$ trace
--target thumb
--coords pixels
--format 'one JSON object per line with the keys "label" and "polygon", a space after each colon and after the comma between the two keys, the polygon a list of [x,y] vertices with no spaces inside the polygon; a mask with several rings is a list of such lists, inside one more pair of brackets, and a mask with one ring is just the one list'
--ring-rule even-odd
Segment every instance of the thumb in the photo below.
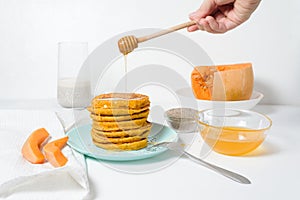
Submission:
{"label": "thumb", "polygon": [[189,14],[190,21],[191,20],[199,21],[202,17],[199,13],[199,11],[196,11]]}
{"label": "thumb", "polygon": [[[204,0],[202,4],[198,10],[194,12],[189,15],[190,17],[191,18],[195,20],[200,20],[202,18],[208,17],[207,16],[212,14],[218,6],[215,2],[214,0]],[[231,0],[226,0],[229,1],[233,1]]]}

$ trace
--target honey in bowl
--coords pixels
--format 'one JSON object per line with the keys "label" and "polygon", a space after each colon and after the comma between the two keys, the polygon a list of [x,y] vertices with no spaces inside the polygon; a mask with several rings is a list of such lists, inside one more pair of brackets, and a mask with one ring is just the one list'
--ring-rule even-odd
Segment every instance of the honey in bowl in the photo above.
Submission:
{"label": "honey in bowl", "polygon": [[245,154],[250,152],[255,149],[263,142],[265,138],[264,131],[260,130],[254,130],[246,128],[236,127],[229,127],[217,128],[213,127],[205,126],[200,133],[202,137],[208,145],[212,147],[214,151],[223,154],[236,156]]}
{"label": "honey in bowl", "polygon": [[252,111],[241,110],[227,109],[211,109],[211,110],[200,111],[199,121],[201,128],[200,134],[206,143],[216,152],[227,155],[236,156],[242,155],[250,152],[254,150],[263,143],[266,136],[265,132],[270,128],[272,123],[270,119],[266,116],[262,114]]}

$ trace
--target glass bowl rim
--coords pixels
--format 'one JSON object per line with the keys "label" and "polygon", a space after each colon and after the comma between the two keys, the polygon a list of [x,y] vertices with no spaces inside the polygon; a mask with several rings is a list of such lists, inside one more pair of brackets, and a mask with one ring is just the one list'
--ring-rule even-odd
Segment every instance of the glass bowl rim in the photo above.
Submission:
{"label": "glass bowl rim", "polygon": [[[237,111],[245,113],[250,113],[262,116],[264,118],[269,122],[269,125],[267,127],[258,129],[252,129],[246,130],[242,127],[236,127],[236,131],[250,132],[257,131],[264,131],[268,130],[272,126],[272,122],[271,118],[266,115],[256,111],[254,111],[242,109],[225,108],[221,110],[227,110]],[[220,126],[210,125],[201,121],[199,118],[198,122],[201,126],[202,125],[206,126],[220,129],[224,129],[224,126]],[[212,109],[205,109],[198,112],[198,114],[200,114],[209,111],[214,110],[218,110],[218,109],[210,108]],[[219,109],[220,110],[222,109]],[[226,127],[225,128],[226,130]]]}

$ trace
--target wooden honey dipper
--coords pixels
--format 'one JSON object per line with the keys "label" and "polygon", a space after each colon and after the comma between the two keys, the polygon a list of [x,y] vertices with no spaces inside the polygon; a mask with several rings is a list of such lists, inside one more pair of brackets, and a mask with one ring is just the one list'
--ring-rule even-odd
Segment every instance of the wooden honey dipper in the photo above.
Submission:
{"label": "wooden honey dipper", "polygon": [[147,36],[141,37],[138,38],[132,35],[127,36],[123,37],[118,41],[118,45],[120,52],[126,55],[131,52],[136,48],[138,47],[138,43],[140,43],[157,37],[173,32],[196,24],[196,22],[194,21],[190,21],[188,22],[174,26],[169,28]]}

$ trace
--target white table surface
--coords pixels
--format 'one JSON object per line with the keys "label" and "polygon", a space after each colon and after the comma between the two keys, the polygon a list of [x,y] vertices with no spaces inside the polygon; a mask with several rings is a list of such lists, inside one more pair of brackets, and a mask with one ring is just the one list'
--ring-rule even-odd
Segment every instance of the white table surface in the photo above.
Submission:
{"label": "white table surface", "polygon": [[[171,164],[165,161],[174,159],[174,154],[170,151],[154,158],[134,162],[114,163],[87,158],[88,172],[94,199],[152,199],[214,199],[218,200],[233,199],[247,199],[251,200],[262,199],[300,199],[299,189],[300,173],[300,107],[294,106],[272,105],[257,105],[254,110],[258,111],[267,115],[273,120],[273,125],[266,140],[261,147],[249,155],[240,157],[225,156],[212,152],[205,159],[210,162],[241,174],[247,177],[251,180],[252,184],[248,185],[243,185],[230,180],[212,171],[193,162],[185,157],[182,157]],[[48,109],[56,111],[61,109],[54,100],[26,100],[22,101],[8,100],[2,100],[0,103],[0,112],[4,109]],[[135,168],[139,170],[152,168],[152,172],[136,174],[123,172],[119,169],[129,169],[132,173]],[[156,168],[163,165],[167,165],[161,169]],[[194,154],[197,154],[194,149]],[[117,168],[117,170],[111,168]]]}

